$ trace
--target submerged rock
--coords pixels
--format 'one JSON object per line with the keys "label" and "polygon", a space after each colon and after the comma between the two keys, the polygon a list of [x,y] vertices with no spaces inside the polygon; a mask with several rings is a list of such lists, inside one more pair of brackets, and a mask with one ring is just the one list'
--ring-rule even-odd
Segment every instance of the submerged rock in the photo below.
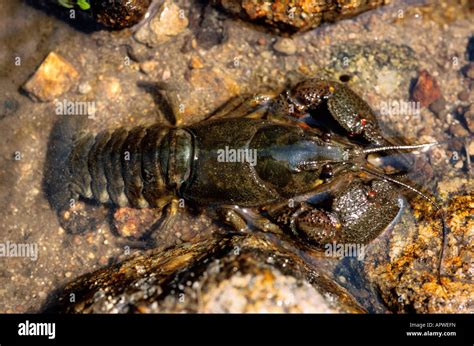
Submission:
{"label": "submerged rock", "polygon": [[147,44],[152,47],[159,45],[168,41],[183,31],[188,25],[188,20],[181,9],[171,1],[166,0],[161,6],[154,17],[148,22],[143,25],[135,34],[135,38],[138,42]]}
{"label": "submerged rock", "polygon": [[245,237],[221,238],[211,238],[192,244],[186,244],[163,251],[154,250],[148,254],[139,256],[81,277],[66,286],[59,296],[46,310],[50,312],[81,313],[146,313],[169,312],[327,312],[362,313],[366,311],[343,287],[336,283],[322,270],[316,270],[298,254],[298,250],[288,245],[282,246],[281,242],[270,236],[252,236]]}
{"label": "submerged rock", "polygon": [[441,92],[439,85],[436,80],[429,72],[425,70],[421,70],[416,84],[414,87],[412,94],[412,97],[414,101],[420,102],[422,107],[426,107],[442,97]]}
{"label": "submerged rock", "polygon": [[318,26],[324,22],[332,22],[337,20],[354,16],[360,13],[388,3],[388,0],[365,0],[361,1],[355,0],[338,0],[334,1],[318,0],[285,1],[255,0],[213,0],[213,3],[217,4],[228,12],[244,19],[258,23],[262,23],[284,33],[292,33],[309,30]]}
{"label": "submerged rock", "polygon": [[66,59],[54,52],[50,52],[34,74],[26,83],[23,88],[33,100],[43,102],[53,101],[57,97],[68,91],[78,81],[79,73]]}
{"label": "submerged rock", "polygon": [[[421,313],[474,313],[474,253],[472,247],[474,236],[474,195],[471,193],[455,195],[446,208],[446,224],[448,232],[443,257],[440,278],[438,274],[438,267],[443,239],[440,215],[435,215],[430,204],[425,201],[419,201],[414,204],[414,215],[419,223],[417,227],[410,226],[410,222],[405,220],[389,239],[387,245],[388,251],[373,252],[374,259],[368,262],[366,269],[370,279],[378,288],[379,292],[389,308],[395,312],[408,313],[412,312]],[[463,179],[446,182],[457,189],[463,183],[467,191],[473,191],[472,184]],[[440,191],[449,191],[452,187],[440,185]]]}

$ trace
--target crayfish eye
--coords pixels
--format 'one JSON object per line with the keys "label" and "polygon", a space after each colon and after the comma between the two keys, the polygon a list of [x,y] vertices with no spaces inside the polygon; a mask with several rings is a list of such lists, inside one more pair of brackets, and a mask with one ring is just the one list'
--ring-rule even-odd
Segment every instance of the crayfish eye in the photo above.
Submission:
{"label": "crayfish eye", "polygon": [[322,168],[320,175],[320,178],[323,179],[329,179],[333,177],[334,175],[333,169],[331,165],[327,164],[325,164]]}

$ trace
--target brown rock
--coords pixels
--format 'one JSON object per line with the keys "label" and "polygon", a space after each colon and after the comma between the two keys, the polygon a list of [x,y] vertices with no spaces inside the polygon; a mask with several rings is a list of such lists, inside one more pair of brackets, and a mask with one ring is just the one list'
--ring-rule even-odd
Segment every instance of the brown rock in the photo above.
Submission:
{"label": "brown rock", "polygon": [[435,78],[429,74],[426,70],[421,70],[416,84],[413,90],[412,95],[412,99],[420,103],[422,107],[426,107],[441,97],[441,91]]}
{"label": "brown rock", "polygon": [[465,102],[469,100],[470,95],[468,91],[465,90],[457,94],[459,100]]}
{"label": "brown rock", "polygon": [[189,66],[193,69],[200,69],[204,67],[204,65],[201,59],[197,56],[192,56],[190,62]]}
{"label": "brown rock", "polygon": [[246,20],[264,23],[268,26],[284,33],[294,33],[300,31],[305,31],[318,26],[323,22],[329,21],[330,22],[340,19],[354,16],[360,13],[390,2],[387,0],[368,0],[364,1],[352,0],[317,1],[311,0],[289,1],[259,0],[214,0],[213,2],[218,4],[227,11],[241,17]]}
{"label": "brown rock", "polygon": [[160,65],[157,61],[151,60],[147,61],[145,61],[141,63],[140,64],[140,70],[146,74],[149,75],[153,75],[154,73]]}
{"label": "brown rock", "polygon": [[45,102],[51,101],[69,90],[78,80],[79,74],[75,68],[65,59],[59,55],[53,52],[51,52],[33,75],[26,83],[23,87],[25,91],[27,91],[32,99],[36,101]]}
{"label": "brown rock", "polygon": [[451,125],[450,124],[449,131],[454,137],[464,137],[468,135],[468,131],[459,123],[455,123]]}

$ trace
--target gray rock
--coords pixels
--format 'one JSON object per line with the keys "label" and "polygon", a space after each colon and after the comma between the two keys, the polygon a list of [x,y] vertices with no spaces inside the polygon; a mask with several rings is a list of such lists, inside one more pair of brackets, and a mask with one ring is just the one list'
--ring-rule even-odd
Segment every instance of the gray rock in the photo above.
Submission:
{"label": "gray rock", "polygon": [[181,33],[188,25],[188,20],[183,11],[175,4],[171,1],[167,0],[160,7],[153,18],[139,29],[135,34],[134,37],[138,42],[146,44],[151,47],[155,47],[168,41],[175,36]]}

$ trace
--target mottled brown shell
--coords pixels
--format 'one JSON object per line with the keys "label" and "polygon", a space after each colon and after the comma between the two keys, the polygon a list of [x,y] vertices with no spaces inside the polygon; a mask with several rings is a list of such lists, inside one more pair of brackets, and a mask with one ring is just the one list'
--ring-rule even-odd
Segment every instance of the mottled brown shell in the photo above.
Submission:
{"label": "mottled brown shell", "polygon": [[120,29],[133,26],[141,20],[147,11],[152,0],[101,0],[99,1],[95,0],[91,5],[97,22],[109,28],[116,29]]}

